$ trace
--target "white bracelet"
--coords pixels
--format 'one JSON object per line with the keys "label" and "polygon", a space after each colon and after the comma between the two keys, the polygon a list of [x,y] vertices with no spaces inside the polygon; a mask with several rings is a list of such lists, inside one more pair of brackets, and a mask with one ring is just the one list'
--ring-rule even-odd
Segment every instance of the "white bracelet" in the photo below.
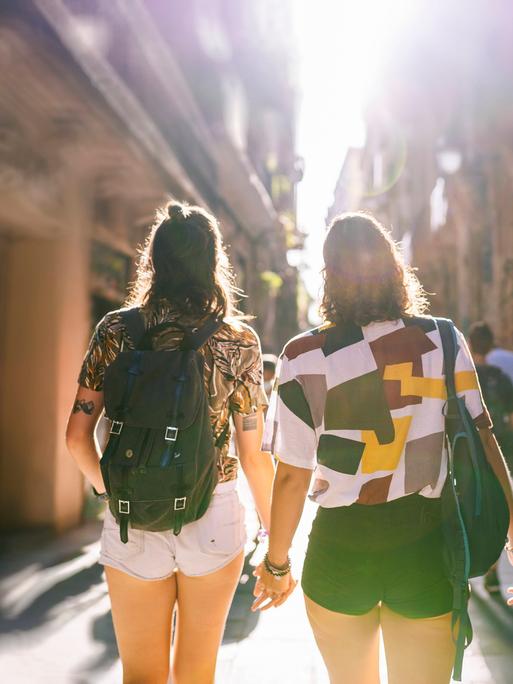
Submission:
{"label": "white bracelet", "polygon": [[513,543],[509,542],[507,542],[504,548],[508,552],[513,553]]}

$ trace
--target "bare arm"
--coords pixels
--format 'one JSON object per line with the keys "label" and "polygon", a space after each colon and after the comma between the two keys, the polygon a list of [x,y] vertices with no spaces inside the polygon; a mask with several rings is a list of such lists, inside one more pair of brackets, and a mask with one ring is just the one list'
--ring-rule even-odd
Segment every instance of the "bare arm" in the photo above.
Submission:
{"label": "bare arm", "polygon": [[99,464],[100,456],[100,451],[94,435],[95,428],[104,406],[103,392],[94,391],[83,387],[79,387],[68,423],[66,434],[66,441],[68,449],[81,472],[99,493],[103,493],[105,489]]}
{"label": "bare arm", "polygon": [[493,432],[488,428],[479,431],[488,461],[495,473],[504,491],[507,501],[510,513],[510,521],[508,535],[510,543],[513,543],[513,493],[512,482],[503,456]]}
{"label": "bare arm", "polygon": [[[276,567],[285,566],[294,535],[301,517],[312,474],[312,470],[279,463],[276,473],[273,490],[271,516],[271,523],[268,556],[269,562]],[[262,563],[253,573],[258,577],[254,590],[255,601],[252,606],[252,610],[264,610],[281,605],[285,601],[295,588],[296,582],[289,573],[284,577],[278,578],[267,572]]]}
{"label": "bare arm", "polygon": [[274,464],[271,455],[261,451],[261,446],[263,430],[263,410],[259,411],[250,415],[234,414],[235,435],[239,459],[243,470],[249,484],[261,523],[265,529],[269,530],[270,525],[271,495],[274,472]]}
{"label": "bare arm", "polygon": [[297,467],[279,462],[273,488],[271,514],[271,522],[268,557],[271,564],[278,566],[286,564],[292,541],[301,517],[312,474],[311,470]]}

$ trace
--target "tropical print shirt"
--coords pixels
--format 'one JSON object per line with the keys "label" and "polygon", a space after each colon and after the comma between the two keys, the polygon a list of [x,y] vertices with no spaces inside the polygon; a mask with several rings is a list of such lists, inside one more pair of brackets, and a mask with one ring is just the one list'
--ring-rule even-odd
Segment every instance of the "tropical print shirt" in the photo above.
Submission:
{"label": "tropical print shirt", "polygon": [[[267,418],[263,448],[285,463],[315,471],[312,499],[324,507],[337,507],[353,504],[378,504],[416,493],[429,498],[439,498],[447,473],[447,458],[444,445],[444,408],[446,396],[442,342],[435,320],[428,317],[404,318],[396,321],[376,322],[364,327],[353,325],[327,325],[298,336],[287,344],[283,352]],[[484,405],[474,365],[463,335],[457,330],[458,348],[455,371],[457,394],[464,399],[467,407],[478,428],[491,427],[490,417]]]}
{"label": "tropical print shirt", "polygon": [[[219,482],[231,481],[237,477],[238,460],[234,454],[229,454],[230,430],[230,417],[232,413],[251,414],[268,403],[263,387],[261,350],[258,336],[252,328],[241,322],[231,324],[226,323],[213,335],[201,349],[205,360],[205,384],[209,399],[213,431],[215,440],[222,434],[226,435],[223,446],[218,449],[218,462]],[[81,386],[96,391],[102,391],[105,368],[113,361],[122,347],[126,350],[133,349],[134,345],[124,325],[120,310],[108,313],[97,325],[85,356],[78,381]],[[182,341],[183,334],[171,324],[176,322],[185,327],[197,327],[201,322],[177,314],[165,301],[153,306],[140,308],[148,328],[168,321],[171,325],[155,335],[153,342],[155,350],[176,349]]]}

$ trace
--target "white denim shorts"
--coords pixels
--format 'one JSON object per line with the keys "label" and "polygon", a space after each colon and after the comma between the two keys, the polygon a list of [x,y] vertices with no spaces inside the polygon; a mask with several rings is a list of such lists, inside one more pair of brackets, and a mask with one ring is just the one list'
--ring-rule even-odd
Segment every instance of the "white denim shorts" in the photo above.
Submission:
{"label": "white denim shorts", "polygon": [[246,541],[245,510],[239,499],[236,480],[217,485],[208,509],[202,518],[183,527],[179,535],[175,536],[172,531],[154,532],[129,528],[128,541],[125,545],[120,539],[119,527],[113,515],[107,507],[101,539],[100,564],[116,568],[136,578],[144,580],[158,580],[171,576],[176,569],[188,576],[200,576],[209,574],[222,568],[237,556],[244,547]]}

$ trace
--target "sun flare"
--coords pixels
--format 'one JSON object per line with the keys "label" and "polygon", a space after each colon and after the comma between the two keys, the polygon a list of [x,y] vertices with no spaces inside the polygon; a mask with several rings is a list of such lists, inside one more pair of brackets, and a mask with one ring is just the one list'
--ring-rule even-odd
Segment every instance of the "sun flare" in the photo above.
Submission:
{"label": "sun flare", "polygon": [[298,225],[309,235],[303,266],[306,284],[312,296],[316,296],[319,287],[320,249],[325,216],[332,199],[334,187],[348,148],[363,146],[365,138],[363,115],[366,100],[374,86],[379,83],[379,71],[383,60],[393,52],[415,9],[419,0],[319,0],[313,3],[308,0],[300,0],[295,3],[295,31],[298,41],[300,69],[300,112],[298,130],[298,152],[305,158],[306,174],[298,189]]}

